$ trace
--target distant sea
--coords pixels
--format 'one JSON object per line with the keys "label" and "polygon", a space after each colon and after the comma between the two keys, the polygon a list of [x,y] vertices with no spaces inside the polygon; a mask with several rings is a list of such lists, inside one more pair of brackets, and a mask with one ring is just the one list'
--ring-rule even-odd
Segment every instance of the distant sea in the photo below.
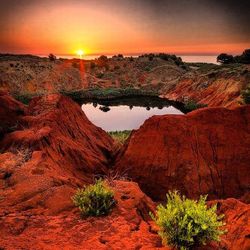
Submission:
{"label": "distant sea", "polygon": [[[215,55],[176,55],[180,57],[181,57],[184,62],[192,62],[197,63],[195,62],[204,63],[212,63],[217,64],[216,59],[217,56]],[[85,55],[81,57],[83,58],[82,59],[88,60],[92,60],[99,57],[101,55]],[[58,59],[59,58],[71,59],[74,58],[80,58],[75,55],[56,55]],[[125,55],[124,53],[124,56],[128,56],[136,57],[140,55]],[[42,57],[47,57],[47,55],[38,55]],[[108,57],[112,57],[111,55],[109,56],[108,54]]]}

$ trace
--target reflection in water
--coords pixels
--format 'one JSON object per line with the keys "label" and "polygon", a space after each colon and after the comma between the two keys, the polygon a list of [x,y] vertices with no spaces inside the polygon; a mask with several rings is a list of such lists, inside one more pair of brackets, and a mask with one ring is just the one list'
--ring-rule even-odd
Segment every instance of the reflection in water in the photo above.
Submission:
{"label": "reflection in water", "polygon": [[[110,108],[107,106],[100,106],[99,109],[104,112],[106,112],[110,111]],[[95,107],[96,107],[94,104],[92,105]]]}
{"label": "reflection in water", "polygon": [[179,114],[177,115],[183,114],[182,112],[172,106],[165,107],[159,106],[161,107],[143,107],[130,105],[108,106],[100,105],[96,103],[88,103],[82,105],[82,109],[87,116],[90,121],[96,125],[107,131],[126,130],[130,130],[139,128],[143,123],[146,119],[154,115],[173,114]]}

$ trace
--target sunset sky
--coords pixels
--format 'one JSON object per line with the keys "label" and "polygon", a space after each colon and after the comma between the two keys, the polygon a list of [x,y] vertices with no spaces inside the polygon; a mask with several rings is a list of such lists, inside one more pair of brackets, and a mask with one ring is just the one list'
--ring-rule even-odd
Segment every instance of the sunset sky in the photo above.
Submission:
{"label": "sunset sky", "polygon": [[77,50],[82,49],[88,54],[109,54],[122,53],[126,54],[150,52],[163,52],[181,54],[216,54],[223,52],[237,54],[246,48],[250,48],[250,0],[235,1],[231,0],[40,0],[0,0],[0,53],[21,53],[44,54],[53,53],[58,55],[67,54],[74,54]]}

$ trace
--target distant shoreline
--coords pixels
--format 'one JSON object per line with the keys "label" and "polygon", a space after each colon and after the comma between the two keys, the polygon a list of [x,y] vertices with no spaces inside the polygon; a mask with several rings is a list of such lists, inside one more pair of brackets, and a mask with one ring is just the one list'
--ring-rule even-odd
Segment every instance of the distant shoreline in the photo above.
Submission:
{"label": "distant shoreline", "polygon": [[[201,55],[186,55],[176,54],[177,57],[181,57],[183,62],[190,63],[209,63],[218,64],[216,58],[217,60],[217,55],[205,55],[207,54]],[[94,60],[101,56],[101,54],[93,55],[85,55],[80,58],[76,55],[64,54],[66,55],[60,54],[53,54],[59,59],[77,59],[90,60]],[[49,56],[46,54],[25,54],[5,53],[0,53],[0,55],[20,56],[32,56],[37,57],[46,58]],[[143,54],[123,54],[125,58],[126,57],[134,57],[134,58],[138,57]],[[111,58],[115,55],[106,54],[107,58]]]}
{"label": "distant shoreline", "polygon": [[[217,56],[218,55],[182,55],[178,54],[175,56],[181,57],[184,62],[191,63],[211,63],[218,64],[216,60]],[[55,54],[57,58],[70,59],[79,58],[75,55],[65,55]],[[93,60],[102,55],[100,54],[97,55],[85,55],[81,58],[83,59],[88,60]],[[142,54],[124,54],[125,57],[137,57],[141,55]],[[42,57],[47,57],[47,55],[36,55]],[[107,55],[108,58],[110,58],[114,55]]]}

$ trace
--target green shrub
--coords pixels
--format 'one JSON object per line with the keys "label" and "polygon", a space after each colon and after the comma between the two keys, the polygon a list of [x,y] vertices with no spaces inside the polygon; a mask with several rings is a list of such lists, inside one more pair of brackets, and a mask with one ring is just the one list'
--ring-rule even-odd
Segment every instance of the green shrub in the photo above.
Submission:
{"label": "green shrub", "polygon": [[248,86],[247,89],[246,88],[243,92],[242,90],[242,95],[244,103],[245,104],[250,104],[250,86]]}
{"label": "green shrub", "polygon": [[111,210],[112,208],[115,204],[114,193],[110,186],[104,181],[100,179],[95,182],[95,184],[90,185],[82,189],[78,189],[76,193],[72,198],[72,199],[74,203],[80,210],[83,216],[99,216],[108,214]]}
{"label": "green shrub", "polygon": [[126,140],[127,140],[131,133],[131,131],[129,130],[125,130],[121,131],[112,131],[108,132],[111,137],[116,141],[122,144],[124,144]]}
{"label": "green shrub", "polygon": [[221,235],[226,232],[219,228],[226,224],[222,222],[223,215],[218,216],[216,213],[217,208],[216,204],[210,208],[207,207],[206,202],[206,196],[200,196],[199,201],[192,200],[188,199],[184,196],[181,197],[177,191],[167,193],[167,202],[166,206],[158,205],[155,218],[151,213],[152,217],[160,229],[159,234],[162,238],[164,244],[167,244],[178,249],[184,250],[191,249],[196,246],[203,245],[210,241],[219,241]]}
{"label": "green shrub", "polygon": [[184,104],[184,109],[187,111],[191,111],[201,108],[208,106],[204,104],[200,104],[193,100],[187,100],[189,101],[185,101]]}
{"label": "green shrub", "polygon": [[25,105],[29,104],[29,103],[34,96],[35,95],[29,94],[31,95],[26,94],[24,95],[17,95],[16,94],[15,99],[23,103],[23,104],[27,104]]}
{"label": "green shrub", "polygon": [[225,54],[227,53],[223,53],[217,56],[217,62],[219,62],[223,64],[225,64],[234,63],[235,61],[234,62],[234,57],[231,55]]}

